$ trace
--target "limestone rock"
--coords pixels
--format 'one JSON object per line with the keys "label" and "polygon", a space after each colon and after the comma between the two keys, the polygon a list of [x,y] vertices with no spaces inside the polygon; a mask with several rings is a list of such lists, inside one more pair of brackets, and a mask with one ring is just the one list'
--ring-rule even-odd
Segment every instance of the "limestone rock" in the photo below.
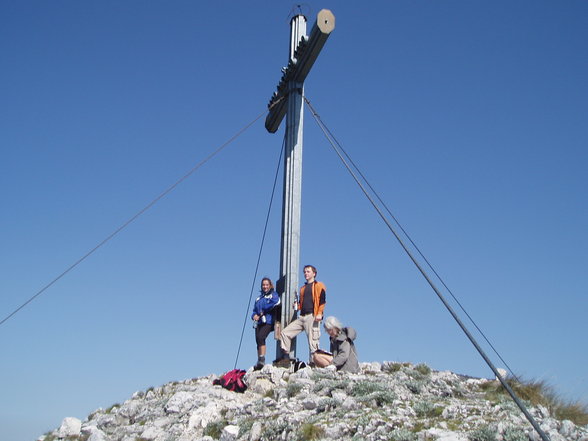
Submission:
{"label": "limestone rock", "polygon": [[71,437],[75,436],[79,436],[81,433],[81,429],[82,423],[78,418],[71,417],[64,418],[60,427],[57,432],[57,436],[61,438]]}
{"label": "limestone rock", "polygon": [[[475,432],[493,431],[498,441],[526,440],[542,441],[507,395],[488,402],[484,387],[495,380],[469,378],[449,372],[439,372],[407,363],[361,363],[361,373],[351,374],[325,369],[304,368],[296,372],[267,365],[257,372],[250,369],[245,378],[249,388],[245,393],[235,393],[212,384],[217,375],[171,383],[144,391],[135,392],[129,400],[105,410],[97,409],[83,423],[75,418],[65,418],[59,428],[43,438],[57,441],[84,439],[91,441],[213,441],[247,441],[309,439],[319,439],[327,441],[385,440],[438,441],[468,441]],[[528,409],[552,441],[588,441],[588,426],[578,427],[570,421],[557,421],[546,407],[536,406]]]}

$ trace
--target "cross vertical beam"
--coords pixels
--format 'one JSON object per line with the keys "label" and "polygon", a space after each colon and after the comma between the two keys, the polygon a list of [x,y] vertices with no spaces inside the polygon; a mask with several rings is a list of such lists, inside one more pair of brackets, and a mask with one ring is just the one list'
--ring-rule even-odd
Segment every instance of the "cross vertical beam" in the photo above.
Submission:
{"label": "cross vertical beam", "polygon": [[[296,296],[299,268],[302,178],[303,128],[303,83],[292,80],[288,82],[287,114],[286,121],[286,142],[285,146],[283,198],[282,215],[282,228],[280,270],[280,279],[283,283],[281,324],[285,327],[295,318],[296,312],[293,308],[292,301]],[[306,17],[299,15],[291,19],[291,29],[290,60],[295,60],[295,51],[301,38],[306,36]],[[291,357],[295,358],[296,346],[296,340],[293,339],[291,347]]]}
{"label": "cross vertical beam", "polygon": [[[306,19],[302,14],[292,18],[291,22],[289,63],[283,70],[283,76],[268,106],[270,110],[265,123],[267,131],[274,134],[286,114],[286,136],[284,164],[281,253],[280,262],[280,276],[276,287],[281,297],[281,323],[284,328],[297,316],[293,306],[293,301],[297,294],[300,258],[300,239],[302,176],[303,123],[303,103],[304,81],[334,26],[335,22],[333,14],[328,10],[321,10],[317,16],[317,20],[308,38],[306,34]],[[291,358],[295,357],[296,343],[294,338],[291,347]],[[278,358],[282,352],[278,341],[276,353]]]}

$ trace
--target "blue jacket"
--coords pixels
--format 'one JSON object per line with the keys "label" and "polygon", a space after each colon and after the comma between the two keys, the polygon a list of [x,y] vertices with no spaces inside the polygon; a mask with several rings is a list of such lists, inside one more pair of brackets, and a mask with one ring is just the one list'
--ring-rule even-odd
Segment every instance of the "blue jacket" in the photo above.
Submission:
{"label": "blue jacket", "polygon": [[267,293],[261,292],[260,296],[256,298],[251,317],[252,319],[255,314],[259,315],[261,317],[258,323],[263,324],[261,323],[274,324],[274,319],[272,311],[276,306],[280,304],[280,298],[278,294],[272,289]]}

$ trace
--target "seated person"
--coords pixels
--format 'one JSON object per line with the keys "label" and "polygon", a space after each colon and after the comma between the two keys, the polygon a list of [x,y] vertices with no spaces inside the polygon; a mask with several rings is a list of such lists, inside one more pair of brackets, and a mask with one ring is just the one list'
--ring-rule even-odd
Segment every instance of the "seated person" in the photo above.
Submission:
{"label": "seated person", "polygon": [[359,372],[359,364],[356,349],[354,343],[357,333],[352,327],[344,327],[336,317],[331,316],[326,318],[323,326],[330,337],[330,354],[320,350],[316,351],[313,355],[313,361],[317,367],[335,366],[337,370],[356,373]]}

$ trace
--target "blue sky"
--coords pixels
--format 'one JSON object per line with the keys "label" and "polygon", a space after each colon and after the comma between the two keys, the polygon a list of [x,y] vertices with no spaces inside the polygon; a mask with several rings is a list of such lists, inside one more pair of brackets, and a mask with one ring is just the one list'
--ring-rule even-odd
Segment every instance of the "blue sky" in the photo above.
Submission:
{"label": "blue sky", "polygon": [[[566,398],[588,402],[587,348],[588,240],[587,176],[588,160],[588,2],[506,2],[414,1],[304,3],[310,29],[320,8],[332,9],[337,25],[307,80],[304,90],[322,118],[516,374],[549,382]],[[288,60],[290,2],[254,0],[250,2],[36,1],[0,2],[0,146],[0,206],[0,316],[8,315],[247,124],[263,112]],[[27,441],[55,428],[66,415],[83,419],[93,410],[127,400],[135,390],[232,369],[237,351],[283,135],[266,133],[263,118],[136,221],[0,327],[1,379],[0,440]],[[327,312],[356,328],[361,361],[409,361],[473,376],[492,377],[488,368],[390,234],[337,159],[306,108],[305,119],[301,263],[315,264],[328,290]],[[280,196],[276,197],[258,275],[276,278],[279,266]],[[248,321],[238,366],[245,368],[256,362],[253,332]],[[483,345],[498,367],[504,367],[490,349]],[[301,338],[299,355],[304,356],[306,343]]]}

